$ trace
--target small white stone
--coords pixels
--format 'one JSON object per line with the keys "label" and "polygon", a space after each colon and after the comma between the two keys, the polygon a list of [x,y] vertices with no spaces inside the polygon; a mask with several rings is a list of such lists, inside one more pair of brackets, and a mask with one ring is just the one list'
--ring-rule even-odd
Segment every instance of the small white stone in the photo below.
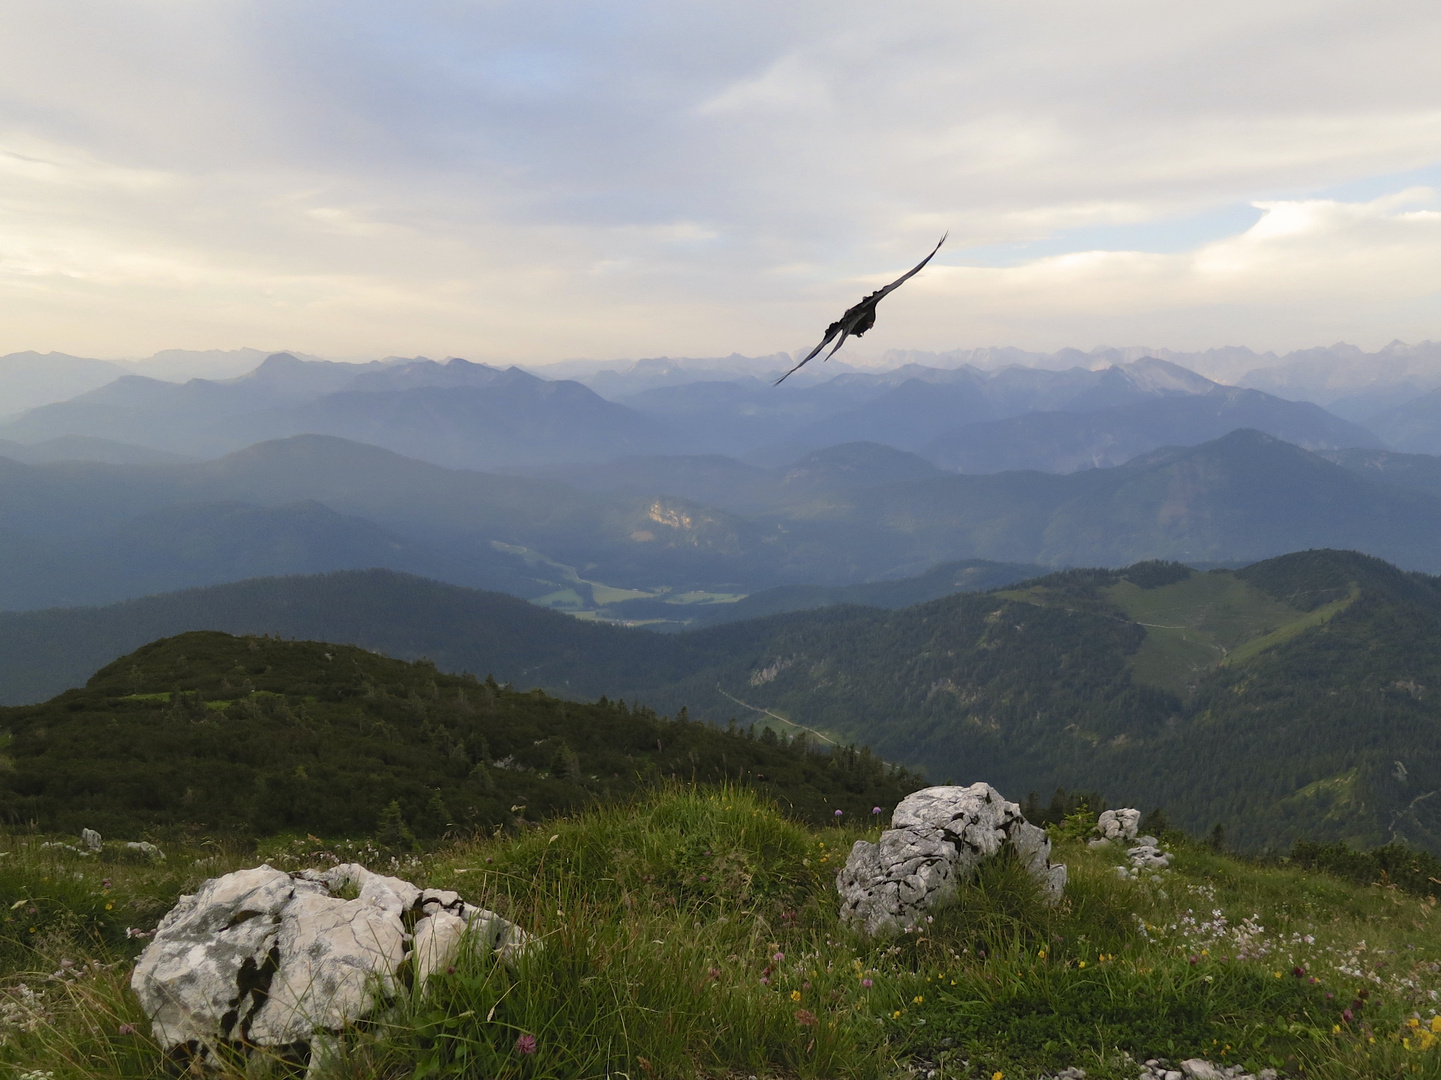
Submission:
{"label": "small white stone", "polygon": [[1187,1080],[1226,1080],[1226,1074],[1217,1066],[1203,1059],[1193,1058],[1180,1063],[1181,1072]]}

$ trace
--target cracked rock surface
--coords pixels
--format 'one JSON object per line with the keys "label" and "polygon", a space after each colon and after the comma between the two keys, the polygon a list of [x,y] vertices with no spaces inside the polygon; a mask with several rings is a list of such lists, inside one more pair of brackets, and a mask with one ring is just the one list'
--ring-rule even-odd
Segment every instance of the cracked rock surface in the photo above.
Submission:
{"label": "cracked rock surface", "polygon": [[1025,822],[1017,803],[1009,802],[989,784],[930,787],[911,794],[898,805],[892,816],[892,828],[884,832],[877,843],[857,840],[837,878],[842,920],[859,926],[870,935],[892,934],[920,924],[928,913],[953,901],[959,888],[983,862],[1010,846],[1053,901],[1059,899],[1066,883],[1066,868],[1049,862],[1051,843],[1044,830]]}
{"label": "cracked rock surface", "polygon": [[1112,841],[1124,842],[1136,840],[1142,815],[1137,808],[1122,808],[1104,811],[1098,816],[1095,828],[1101,838]]}
{"label": "cracked rock surface", "polygon": [[207,881],[196,894],[183,896],[163,920],[136,965],[131,984],[151,1022],[154,1037],[169,1054],[215,1060],[217,1048],[227,1044],[243,1050],[266,1047],[307,1054],[311,1042],[369,1014],[379,1000],[394,993],[402,977],[402,965],[412,960],[407,972],[419,988],[437,970],[452,962],[462,947],[496,952],[507,960],[525,946],[525,933],[494,913],[466,903],[454,892],[421,889],[400,879],[373,873],[356,864],[343,864],[323,872],[308,870],[292,875],[264,865]]}

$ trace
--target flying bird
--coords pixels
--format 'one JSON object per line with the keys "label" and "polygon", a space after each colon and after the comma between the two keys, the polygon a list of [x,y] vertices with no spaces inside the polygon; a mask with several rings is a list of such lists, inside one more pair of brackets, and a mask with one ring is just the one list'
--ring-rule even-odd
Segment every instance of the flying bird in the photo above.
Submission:
{"label": "flying bird", "polygon": [[849,336],[861,337],[875,324],[877,306],[882,299],[922,269],[938,251],[948,236],[947,231],[932,251],[911,270],[881,289],[865,297],[829,326],[822,341],[803,359],[779,378],[773,385],[777,385],[816,356],[834,339],[839,338],[823,360],[827,360],[837,352]]}

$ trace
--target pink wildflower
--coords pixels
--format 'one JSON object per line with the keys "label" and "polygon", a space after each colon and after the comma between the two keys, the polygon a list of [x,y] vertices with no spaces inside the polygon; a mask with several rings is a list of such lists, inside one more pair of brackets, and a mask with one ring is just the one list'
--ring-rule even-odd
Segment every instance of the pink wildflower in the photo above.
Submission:
{"label": "pink wildflower", "polygon": [[537,1040],[535,1036],[531,1034],[522,1034],[517,1039],[515,1043],[515,1050],[518,1054],[525,1055],[532,1055],[536,1053],[537,1047]]}

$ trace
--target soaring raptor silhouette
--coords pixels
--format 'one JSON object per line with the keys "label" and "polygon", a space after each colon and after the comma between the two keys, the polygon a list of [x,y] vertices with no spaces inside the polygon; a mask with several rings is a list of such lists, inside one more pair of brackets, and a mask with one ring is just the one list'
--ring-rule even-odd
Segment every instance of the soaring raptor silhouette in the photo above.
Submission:
{"label": "soaring raptor silhouette", "polygon": [[834,355],[849,336],[861,337],[875,324],[877,306],[883,298],[921,270],[937,252],[948,236],[948,231],[938,243],[933,251],[911,270],[881,289],[867,296],[847,311],[827,328],[824,338],[808,355],[778,379],[773,385],[777,385],[816,356],[834,339],[839,338],[823,360],[827,360]]}

